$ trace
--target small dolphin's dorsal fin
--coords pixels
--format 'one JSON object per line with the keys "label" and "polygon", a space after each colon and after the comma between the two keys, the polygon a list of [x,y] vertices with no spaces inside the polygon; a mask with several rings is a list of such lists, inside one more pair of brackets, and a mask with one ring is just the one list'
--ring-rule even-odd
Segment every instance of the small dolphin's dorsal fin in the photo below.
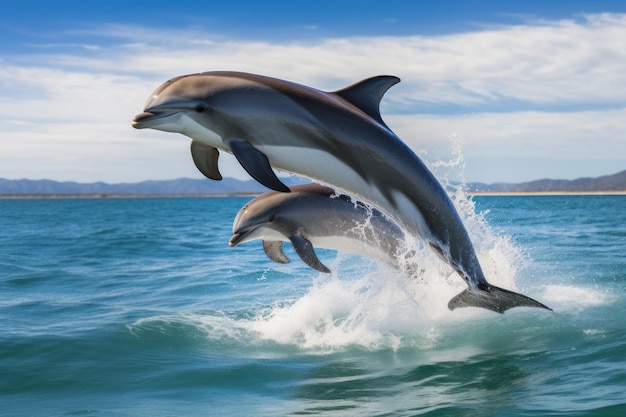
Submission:
{"label": "small dolphin's dorsal fin", "polygon": [[283,250],[281,241],[273,241],[263,240],[262,242],[264,251],[269,258],[273,261],[277,263],[286,264],[290,262],[290,258],[285,255]]}
{"label": "small dolphin's dorsal fin", "polygon": [[387,128],[380,115],[380,103],[385,93],[394,85],[401,81],[398,77],[385,75],[381,75],[365,79],[347,87],[333,92],[335,94],[348,101],[363,111]]}
{"label": "small dolphin's dorsal fin", "polygon": [[331,272],[319,259],[316,254],[313,247],[312,243],[302,235],[296,235],[298,234],[290,236],[290,240],[293,245],[296,252],[305,263],[310,267],[320,272],[329,273]]}
{"label": "small dolphin's dorsal fin", "polygon": [[205,144],[195,140],[191,140],[191,152],[194,163],[200,172],[208,178],[215,180],[222,180],[222,177],[218,169],[218,165],[219,151],[214,147]]}
{"label": "small dolphin's dorsal fin", "polygon": [[282,192],[290,192],[290,190],[285,184],[281,182],[273,171],[269,161],[266,155],[257,149],[250,143],[240,139],[231,139],[226,142],[230,147],[233,154],[245,170],[256,180],[265,186],[271,189]]}

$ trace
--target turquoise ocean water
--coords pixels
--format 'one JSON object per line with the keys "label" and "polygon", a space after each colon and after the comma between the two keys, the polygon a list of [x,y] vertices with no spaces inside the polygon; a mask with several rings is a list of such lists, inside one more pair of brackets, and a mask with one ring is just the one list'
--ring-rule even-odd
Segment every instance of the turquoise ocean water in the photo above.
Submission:
{"label": "turquoise ocean water", "polygon": [[374,261],[331,251],[320,251],[322,260],[335,271],[328,276],[307,268],[288,246],[291,265],[272,264],[256,241],[232,249],[228,245],[233,217],[248,198],[34,199],[0,200],[0,416],[275,416],[292,415],[345,416],[626,416],[626,196],[544,196],[536,197],[478,197],[456,200],[490,282],[523,292],[554,308],[554,312],[517,308],[503,315],[475,309],[447,310],[446,303],[464,284],[430,253],[420,254],[424,271],[411,280]]}

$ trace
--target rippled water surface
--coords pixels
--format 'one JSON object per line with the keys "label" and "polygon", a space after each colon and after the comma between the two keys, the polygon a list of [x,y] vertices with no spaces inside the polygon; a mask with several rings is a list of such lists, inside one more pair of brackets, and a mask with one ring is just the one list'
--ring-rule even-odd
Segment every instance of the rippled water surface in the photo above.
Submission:
{"label": "rippled water surface", "polygon": [[0,416],[66,415],[122,416],[281,415],[363,416],[460,415],[485,416],[541,416],[626,415],[626,196],[542,196],[538,197],[475,197],[468,203],[461,200],[460,209],[490,282],[520,291],[554,308],[553,312],[518,307],[503,315],[475,309],[447,310],[447,301],[465,285],[432,254],[422,253],[425,271],[419,279],[408,279],[386,266],[351,255],[321,250],[320,257],[334,272],[323,275],[306,267],[286,244],[286,252],[294,261],[286,265],[272,264],[256,241],[232,249],[228,245],[233,217],[248,198],[78,199],[0,200]]}

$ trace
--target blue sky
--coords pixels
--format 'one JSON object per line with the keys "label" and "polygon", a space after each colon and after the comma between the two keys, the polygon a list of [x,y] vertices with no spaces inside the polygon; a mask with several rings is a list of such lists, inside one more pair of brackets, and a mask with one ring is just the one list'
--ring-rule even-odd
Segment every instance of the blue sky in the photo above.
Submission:
{"label": "blue sky", "polygon": [[[140,112],[147,97],[162,82],[176,75],[211,70],[241,70],[284,78],[325,90],[335,90],[374,74],[394,74],[403,80],[386,94],[381,110],[386,123],[441,176],[450,168],[455,176],[469,181],[514,182],[545,178],[573,178],[604,175],[626,169],[626,17],[626,1],[386,1],[373,8],[371,1],[234,1],[201,1],[13,2],[3,6],[0,23],[0,178],[49,178],[58,180],[122,182],[199,176],[190,158],[186,137],[154,131],[136,131],[129,126],[133,115]],[[232,157],[221,159],[222,174],[247,179]]]}

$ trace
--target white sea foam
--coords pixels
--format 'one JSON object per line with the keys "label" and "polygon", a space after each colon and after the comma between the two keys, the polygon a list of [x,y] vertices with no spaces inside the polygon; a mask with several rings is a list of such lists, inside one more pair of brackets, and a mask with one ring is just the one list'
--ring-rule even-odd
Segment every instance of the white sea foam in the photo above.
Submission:
{"label": "white sea foam", "polygon": [[315,279],[312,287],[305,295],[293,303],[285,306],[277,306],[258,315],[251,328],[262,337],[280,343],[295,344],[305,349],[331,349],[351,345],[356,345],[372,348],[384,346],[398,347],[400,343],[399,335],[412,329],[421,314],[419,306],[408,290],[409,281],[398,276],[396,272],[382,266],[376,272],[366,274],[359,279],[343,280],[333,273],[330,277],[320,276]]}
{"label": "white sea foam", "polygon": [[[250,324],[250,330],[255,332],[260,338],[283,344],[295,345],[302,349],[327,351],[352,346],[359,346],[369,349],[390,348],[394,350],[404,346],[428,348],[434,345],[446,325],[494,313],[472,308],[464,308],[451,312],[447,307],[449,300],[467,287],[465,282],[430,249],[416,245],[412,248],[415,252],[410,261],[412,274],[408,276],[390,267],[369,262],[365,264],[371,269],[362,269],[363,262],[358,257],[338,255],[338,259],[331,268],[334,272],[330,275],[318,275],[308,292],[292,303],[276,305],[260,313]],[[485,229],[486,225],[482,217],[474,215],[469,221],[478,223],[473,225],[474,233],[480,232],[479,257],[492,284],[515,290],[515,279],[519,252],[507,237],[498,236]]]}
{"label": "white sea foam", "polygon": [[601,290],[595,288],[560,284],[562,285],[546,285],[543,290],[542,297],[545,301],[559,310],[576,310],[608,304],[613,302],[616,297],[611,293]]}

